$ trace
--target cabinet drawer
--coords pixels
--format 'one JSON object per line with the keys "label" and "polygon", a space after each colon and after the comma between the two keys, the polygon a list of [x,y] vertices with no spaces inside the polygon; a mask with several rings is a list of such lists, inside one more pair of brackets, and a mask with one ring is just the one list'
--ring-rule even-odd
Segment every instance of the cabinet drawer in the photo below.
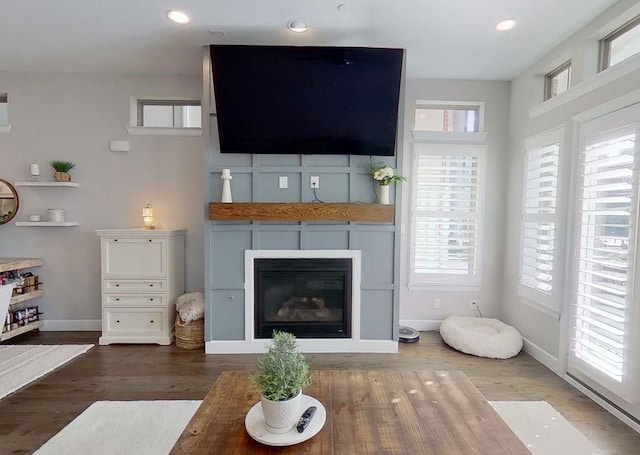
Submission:
{"label": "cabinet drawer", "polygon": [[155,309],[148,309],[113,308],[111,309],[105,309],[103,314],[105,327],[105,330],[112,333],[122,333],[126,332],[140,335],[159,334],[165,332],[168,324],[166,310],[161,308]]}
{"label": "cabinet drawer", "polygon": [[112,295],[104,295],[104,306],[133,307],[156,306],[166,306],[167,300],[167,295],[152,295],[148,294],[144,295],[127,295],[116,294]]}
{"label": "cabinet drawer", "polygon": [[127,292],[143,292],[147,293],[152,292],[165,292],[167,289],[167,280],[104,280],[103,284],[104,292],[107,293],[117,292],[122,293]]}

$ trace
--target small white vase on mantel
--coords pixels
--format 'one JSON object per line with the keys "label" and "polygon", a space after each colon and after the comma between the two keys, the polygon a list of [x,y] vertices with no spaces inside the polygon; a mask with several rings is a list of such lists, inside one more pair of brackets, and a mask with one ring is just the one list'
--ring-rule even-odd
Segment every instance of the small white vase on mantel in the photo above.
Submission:
{"label": "small white vase on mantel", "polygon": [[389,185],[378,185],[378,203],[387,205],[390,204],[389,187]]}

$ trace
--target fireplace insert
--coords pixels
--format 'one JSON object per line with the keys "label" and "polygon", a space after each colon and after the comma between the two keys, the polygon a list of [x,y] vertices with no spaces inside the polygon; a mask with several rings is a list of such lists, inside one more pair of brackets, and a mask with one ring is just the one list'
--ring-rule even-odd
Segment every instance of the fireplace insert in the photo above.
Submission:
{"label": "fireplace insert", "polygon": [[255,338],[270,338],[274,330],[280,330],[292,333],[301,338],[347,338],[351,336],[352,278],[352,259],[317,258],[293,259],[268,258],[270,259],[254,259],[254,318]]}

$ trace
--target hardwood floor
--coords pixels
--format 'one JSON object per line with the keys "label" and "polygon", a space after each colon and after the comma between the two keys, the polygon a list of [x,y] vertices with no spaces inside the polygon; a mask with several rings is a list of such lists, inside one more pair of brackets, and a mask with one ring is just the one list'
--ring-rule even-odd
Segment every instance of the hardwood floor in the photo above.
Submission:
{"label": "hardwood floor", "polygon": [[[11,340],[8,344],[49,344],[92,343],[97,345],[87,353],[0,401],[0,454],[30,454],[97,400],[203,399],[220,372],[228,370],[251,370],[255,364],[257,355],[206,355],[200,351],[181,350],[174,346],[134,345],[97,346],[98,332],[42,332],[28,334]],[[419,341],[413,344],[400,344],[400,354],[307,354],[312,369],[359,369],[463,370],[488,400],[546,400],[607,455],[625,455],[640,454],[640,436],[524,352],[509,360],[483,359],[458,353],[444,345],[437,332],[423,332]]]}

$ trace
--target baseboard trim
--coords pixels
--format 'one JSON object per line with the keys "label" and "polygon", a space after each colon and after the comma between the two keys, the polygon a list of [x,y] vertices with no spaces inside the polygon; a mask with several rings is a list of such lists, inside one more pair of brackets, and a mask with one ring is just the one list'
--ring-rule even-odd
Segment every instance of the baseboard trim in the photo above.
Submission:
{"label": "baseboard trim", "polygon": [[45,331],[102,331],[102,320],[43,320],[44,325],[43,325],[40,330]]}
{"label": "baseboard trim", "polygon": [[414,320],[404,319],[406,320],[401,319],[398,323],[402,326],[405,326],[413,328],[419,331],[439,331],[440,326],[443,320]]}
{"label": "baseboard trim", "polygon": [[561,363],[559,359],[546,351],[531,341],[524,337],[523,338],[523,347],[525,352],[526,352],[539,362],[548,368],[560,377],[564,377],[564,371],[562,369]]}
{"label": "baseboard trim", "polygon": [[596,393],[593,392],[590,388],[586,387],[580,382],[574,379],[567,374],[562,377],[572,386],[584,394],[589,398],[635,431],[640,433],[640,425],[635,421],[631,419],[617,408],[618,407],[612,405],[606,400]]}
{"label": "baseboard trim", "polygon": [[[301,352],[306,353],[398,353],[398,344],[396,341],[384,340],[352,340],[298,339],[298,345]],[[207,341],[205,345],[205,354],[211,354],[265,353],[267,349],[268,339],[261,339],[259,340],[219,340]]]}

